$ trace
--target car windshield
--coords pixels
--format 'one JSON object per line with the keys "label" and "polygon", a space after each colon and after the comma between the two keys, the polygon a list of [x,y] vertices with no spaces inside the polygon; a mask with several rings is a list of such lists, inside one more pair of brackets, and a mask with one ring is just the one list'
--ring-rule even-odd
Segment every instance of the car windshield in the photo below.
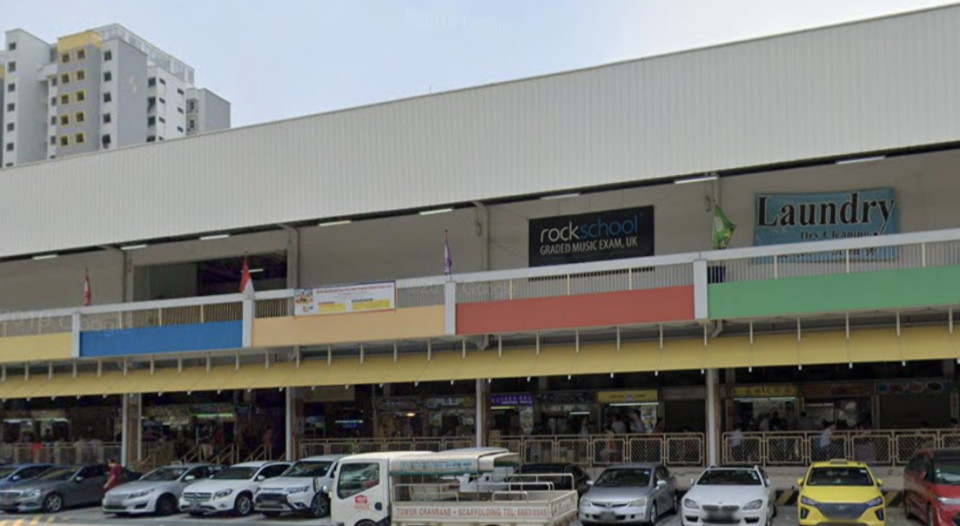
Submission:
{"label": "car windshield", "polygon": [[5,479],[15,473],[19,469],[15,467],[4,467],[0,469],[0,479]]}
{"label": "car windshield", "polygon": [[174,481],[180,478],[187,470],[187,468],[181,467],[163,467],[165,468],[160,468],[153,471],[144,476],[141,480],[153,482],[154,481]]}
{"label": "car windshield", "polygon": [[73,468],[54,468],[37,478],[41,480],[52,481],[63,481],[70,480],[77,473],[77,469]]}
{"label": "car windshield", "polygon": [[651,469],[615,468],[617,469],[608,469],[603,472],[595,483],[593,487],[603,488],[626,487],[645,487],[649,486],[651,475]]}
{"label": "car windshield", "polygon": [[944,485],[960,485],[960,460],[955,460],[951,459],[950,461],[936,461],[934,465],[933,474],[934,483]]}
{"label": "car windshield", "polygon": [[697,482],[697,485],[726,486],[752,486],[763,485],[759,475],[756,470],[740,469],[735,470],[729,469],[716,469],[706,471]]}
{"label": "car windshield", "polygon": [[251,467],[231,467],[220,472],[213,476],[212,479],[223,480],[247,480],[253,478],[257,471],[257,468]]}
{"label": "car windshield", "polygon": [[866,468],[854,467],[827,467],[823,468],[816,468],[811,471],[807,481],[807,486],[873,486],[873,480],[869,472]]}
{"label": "car windshield", "polygon": [[522,466],[519,471],[521,474],[563,474],[565,471],[563,466],[539,465],[533,465],[529,466]]}
{"label": "car windshield", "polygon": [[301,461],[290,467],[282,476],[287,477],[317,478],[326,476],[332,464],[330,461]]}

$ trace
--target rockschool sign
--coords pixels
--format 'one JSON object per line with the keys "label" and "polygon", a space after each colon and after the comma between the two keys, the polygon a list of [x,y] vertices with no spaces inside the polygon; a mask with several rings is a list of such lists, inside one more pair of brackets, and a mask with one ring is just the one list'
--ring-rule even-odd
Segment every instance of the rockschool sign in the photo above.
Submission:
{"label": "rockschool sign", "polygon": [[654,256],[654,210],[652,206],[641,207],[583,214],[536,219],[529,222],[529,266],[533,267],[624,258]]}
{"label": "rockschool sign", "polygon": [[[897,233],[899,225],[899,214],[893,188],[874,189],[832,193],[804,194],[757,194],[755,206],[754,246],[876,236]],[[851,256],[860,259],[885,259],[897,256],[895,249],[883,248],[851,252]],[[822,254],[802,258],[832,260],[840,254]]]}

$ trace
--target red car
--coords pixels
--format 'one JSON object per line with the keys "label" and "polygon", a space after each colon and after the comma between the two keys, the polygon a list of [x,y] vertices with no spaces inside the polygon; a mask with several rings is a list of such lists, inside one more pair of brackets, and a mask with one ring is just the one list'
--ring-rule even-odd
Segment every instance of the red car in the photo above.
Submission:
{"label": "red car", "polygon": [[919,450],[910,461],[904,472],[904,504],[907,517],[916,517],[930,526],[954,526],[953,520],[960,512],[960,449]]}

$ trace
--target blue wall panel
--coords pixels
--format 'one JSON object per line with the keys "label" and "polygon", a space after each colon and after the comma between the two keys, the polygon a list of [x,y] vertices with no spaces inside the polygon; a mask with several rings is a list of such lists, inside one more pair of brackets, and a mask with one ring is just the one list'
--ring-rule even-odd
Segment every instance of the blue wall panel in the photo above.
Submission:
{"label": "blue wall panel", "polygon": [[100,357],[198,351],[241,348],[242,344],[242,321],[237,321],[221,322],[132,329],[81,332],[80,357]]}

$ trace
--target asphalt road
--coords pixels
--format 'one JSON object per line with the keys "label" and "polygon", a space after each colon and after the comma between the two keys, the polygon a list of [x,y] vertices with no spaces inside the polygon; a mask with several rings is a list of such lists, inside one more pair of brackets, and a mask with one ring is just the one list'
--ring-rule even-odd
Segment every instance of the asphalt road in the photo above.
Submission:
{"label": "asphalt road", "polygon": [[[294,517],[282,517],[278,519],[266,519],[258,514],[243,518],[217,517],[197,519],[182,515],[160,518],[149,517],[137,518],[118,518],[104,515],[98,507],[78,510],[69,510],[56,515],[0,515],[0,526],[40,526],[48,524],[64,524],[72,526],[213,526],[221,524],[243,526],[247,525],[280,526],[329,526],[329,522],[323,519],[313,520]],[[793,526],[797,524],[795,507],[781,507],[773,526]],[[891,508],[889,515],[888,526],[919,526],[919,523],[912,523],[905,519],[902,508]],[[680,526],[679,516],[673,515],[663,516],[656,526]]]}

